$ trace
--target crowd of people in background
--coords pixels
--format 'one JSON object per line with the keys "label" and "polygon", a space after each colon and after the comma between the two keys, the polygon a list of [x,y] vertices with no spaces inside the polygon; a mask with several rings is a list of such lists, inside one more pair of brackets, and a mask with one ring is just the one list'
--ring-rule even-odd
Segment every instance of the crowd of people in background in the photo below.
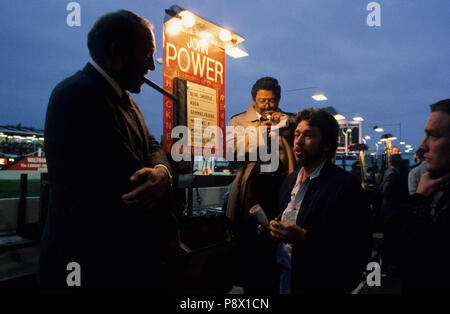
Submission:
{"label": "crowd of people in background", "polygon": [[33,153],[38,151],[39,148],[43,148],[43,142],[39,141],[30,142],[26,141],[9,140],[5,138],[5,139],[0,140],[0,157],[9,157],[12,155],[16,155],[13,157],[19,157],[29,155]]}

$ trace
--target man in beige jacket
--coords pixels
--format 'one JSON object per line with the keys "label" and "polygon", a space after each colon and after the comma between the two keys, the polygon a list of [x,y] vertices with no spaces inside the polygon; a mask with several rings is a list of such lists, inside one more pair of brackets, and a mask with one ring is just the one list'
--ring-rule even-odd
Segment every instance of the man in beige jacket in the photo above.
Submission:
{"label": "man in beige jacket", "polygon": [[[269,293],[277,291],[276,281],[267,280],[267,273],[271,273],[271,268],[276,267],[275,261],[270,259],[271,252],[274,248],[257,237],[257,224],[249,213],[250,208],[259,203],[266,213],[269,219],[273,219],[277,215],[276,208],[276,198],[278,189],[286,175],[290,174],[294,169],[295,160],[293,156],[292,144],[292,121],[293,115],[282,111],[278,108],[281,95],[281,89],[276,79],[269,77],[262,77],[252,86],[252,102],[246,111],[233,116],[228,125],[230,132],[230,127],[243,127],[248,136],[231,136],[227,136],[227,145],[234,148],[233,155],[239,168],[237,175],[231,186],[227,206],[227,215],[232,222],[240,238],[240,256],[242,257],[237,284],[243,286],[246,293]],[[276,158],[277,168],[270,172],[264,171],[264,163],[258,154],[261,150],[271,152],[271,158]],[[270,134],[266,141],[261,141],[260,132],[265,132],[265,127]],[[270,146],[269,142],[280,146],[278,150]],[[269,139],[279,133],[275,141]],[[237,149],[241,144],[244,150]]]}

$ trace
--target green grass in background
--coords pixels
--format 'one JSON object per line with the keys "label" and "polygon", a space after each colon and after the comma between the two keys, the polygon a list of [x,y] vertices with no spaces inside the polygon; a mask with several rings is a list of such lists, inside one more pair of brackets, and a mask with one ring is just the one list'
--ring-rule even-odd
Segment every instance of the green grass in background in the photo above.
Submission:
{"label": "green grass in background", "polygon": [[[20,180],[0,180],[0,198],[18,198],[20,195]],[[36,196],[40,196],[40,179],[34,180],[28,180],[27,185],[27,196],[29,197]]]}

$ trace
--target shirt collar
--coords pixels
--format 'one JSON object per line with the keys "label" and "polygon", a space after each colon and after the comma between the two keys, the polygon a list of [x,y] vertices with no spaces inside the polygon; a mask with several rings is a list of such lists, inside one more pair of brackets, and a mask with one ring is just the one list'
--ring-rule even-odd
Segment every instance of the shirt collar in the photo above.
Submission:
{"label": "shirt collar", "polygon": [[[310,180],[314,179],[319,176],[322,169],[326,162],[326,160],[325,160],[310,174],[309,178]],[[299,173],[299,177],[302,177],[304,172],[304,168],[302,167]]]}
{"label": "shirt collar", "polygon": [[120,98],[122,97],[123,93],[123,92],[118,83],[105,72],[94,60],[90,60],[89,63],[106,79],[113,88]]}

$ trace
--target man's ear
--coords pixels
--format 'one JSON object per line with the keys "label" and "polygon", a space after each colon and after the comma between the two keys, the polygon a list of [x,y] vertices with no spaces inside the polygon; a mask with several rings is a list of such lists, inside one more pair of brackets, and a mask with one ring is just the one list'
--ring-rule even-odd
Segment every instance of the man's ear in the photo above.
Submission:
{"label": "man's ear", "polygon": [[323,148],[323,150],[325,153],[329,153],[327,152],[331,149],[331,145],[328,143],[324,143]]}
{"label": "man's ear", "polygon": [[110,46],[110,53],[111,59],[116,67],[121,69],[125,66],[127,57],[123,50],[123,48],[119,45],[118,41],[113,41]]}

